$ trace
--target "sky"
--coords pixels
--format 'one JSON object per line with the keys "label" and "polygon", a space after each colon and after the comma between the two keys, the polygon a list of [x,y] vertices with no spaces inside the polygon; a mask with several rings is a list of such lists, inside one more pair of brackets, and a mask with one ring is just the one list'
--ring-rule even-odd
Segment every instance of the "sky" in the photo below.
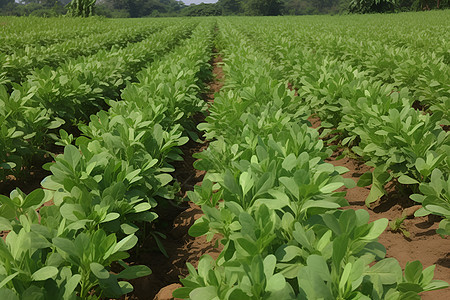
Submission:
{"label": "sky", "polygon": [[198,4],[203,3],[201,2],[206,3],[215,3],[219,0],[180,0],[187,5],[189,5],[193,3]]}

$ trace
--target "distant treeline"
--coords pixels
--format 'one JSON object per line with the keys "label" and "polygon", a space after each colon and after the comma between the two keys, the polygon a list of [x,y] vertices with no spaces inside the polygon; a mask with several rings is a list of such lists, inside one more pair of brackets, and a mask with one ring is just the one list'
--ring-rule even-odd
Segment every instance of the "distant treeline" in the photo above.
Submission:
{"label": "distant treeline", "polygon": [[[134,18],[139,17],[193,16],[248,15],[301,15],[324,14],[363,13],[392,12],[443,9],[450,7],[450,0],[221,0],[213,4],[197,4],[187,5],[180,1],[174,0],[97,0],[95,7],[95,14],[107,17],[121,18],[130,17]],[[23,16],[32,15],[45,17],[63,15],[67,12],[66,6],[71,0],[23,0],[19,2],[12,0],[0,0],[0,15],[10,15]]]}

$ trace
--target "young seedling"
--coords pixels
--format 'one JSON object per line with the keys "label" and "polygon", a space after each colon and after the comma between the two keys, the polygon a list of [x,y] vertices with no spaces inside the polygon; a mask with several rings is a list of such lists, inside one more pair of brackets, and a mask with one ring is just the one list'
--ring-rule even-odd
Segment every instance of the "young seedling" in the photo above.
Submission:
{"label": "young seedling", "polygon": [[407,217],[407,215],[402,215],[402,217],[397,218],[389,222],[389,230],[393,232],[400,232],[407,238],[411,237],[410,236],[410,233],[407,231],[405,226],[403,222]]}

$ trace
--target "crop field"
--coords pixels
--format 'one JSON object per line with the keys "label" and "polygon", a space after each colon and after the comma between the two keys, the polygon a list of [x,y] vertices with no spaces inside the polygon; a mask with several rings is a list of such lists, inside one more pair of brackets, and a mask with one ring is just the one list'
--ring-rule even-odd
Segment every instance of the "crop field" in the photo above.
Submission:
{"label": "crop field", "polygon": [[412,300],[417,299],[450,299],[450,65],[450,10],[380,15],[252,17],[159,18],[136,19],[0,17],[0,299],[174,299],[303,299],[307,300],[366,299]]}

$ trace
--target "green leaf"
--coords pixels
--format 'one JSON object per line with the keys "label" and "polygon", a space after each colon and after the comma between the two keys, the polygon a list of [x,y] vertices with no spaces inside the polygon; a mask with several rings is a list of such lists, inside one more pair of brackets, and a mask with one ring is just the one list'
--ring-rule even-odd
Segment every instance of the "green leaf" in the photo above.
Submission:
{"label": "green leaf", "polygon": [[344,294],[346,289],[348,278],[349,280],[351,269],[352,271],[352,264],[348,262],[344,268],[344,269],[339,282],[339,290]]}
{"label": "green leaf", "polygon": [[15,272],[17,273],[14,273],[4,278],[0,283],[0,290],[2,289],[5,284],[6,284],[18,275],[19,275],[19,272]]}
{"label": "green leaf", "polygon": [[244,196],[248,193],[253,186],[254,185],[254,181],[249,172],[244,172],[240,175],[239,179],[239,183],[241,186],[243,193]]}
{"label": "green leaf", "polygon": [[318,255],[312,254],[314,255],[310,255],[307,259],[307,264],[311,271],[318,275],[322,280],[329,282],[331,282],[331,275],[326,261],[324,257]]}
{"label": "green leaf", "polygon": [[58,269],[55,267],[51,266],[47,266],[38,270],[32,274],[32,280],[37,281],[41,281],[46,280],[55,276],[58,274]]}
{"label": "green leaf", "polygon": [[70,221],[76,221],[80,220],[79,216],[82,216],[84,219],[85,214],[83,209],[81,205],[79,204],[63,204],[60,208],[60,212],[62,216],[66,219]]}
{"label": "green leaf", "polygon": [[402,280],[402,271],[400,266],[397,260],[393,258],[388,258],[382,260],[378,262],[363,274],[371,276],[374,280],[378,280],[384,285],[394,284]]}
{"label": "green leaf", "polygon": [[449,283],[446,282],[441,280],[433,280],[432,282],[424,287],[423,288],[424,291],[429,291],[443,289],[449,287]]}
{"label": "green leaf", "polygon": [[198,300],[215,299],[213,298],[217,297],[217,288],[213,286],[210,286],[206,287],[202,287],[194,289],[189,295],[190,299],[194,300]]}
{"label": "green leaf", "polygon": [[418,283],[422,273],[423,269],[423,267],[420,261],[417,260],[412,262],[407,262],[406,266],[405,267],[405,272],[404,270],[406,280],[411,283]]}
{"label": "green leaf", "polygon": [[444,207],[437,205],[429,205],[425,204],[424,207],[429,211],[430,211],[435,214],[447,217],[450,217],[450,210],[449,210]]}
{"label": "green leaf", "polygon": [[113,253],[119,252],[122,251],[126,251],[134,247],[136,244],[138,240],[138,239],[134,234],[126,237],[117,243],[114,249]]}
{"label": "green leaf", "polygon": [[146,276],[150,275],[152,273],[150,269],[146,266],[142,265],[138,265],[136,266],[132,266],[128,267],[117,275],[118,278],[126,279],[128,280]]}
{"label": "green leaf", "polygon": [[296,154],[290,153],[283,161],[282,166],[285,170],[290,171],[296,166],[296,163],[297,159],[295,155]]}
{"label": "green leaf", "polygon": [[279,180],[289,191],[294,197],[298,199],[299,195],[299,188],[293,178],[286,177],[283,177],[279,178]]}
{"label": "green leaf", "polygon": [[22,208],[24,209],[35,206],[40,206],[46,200],[45,193],[43,189],[36,189],[26,196],[23,205],[22,203]]}
{"label": "green leaf", "polygon": [[64,252],[72,256],[78,257],[78,253],[76,252],[76,248],[73,242],[65,238],[57,237],[52,239],[52,243],[58,248]]}
{"label": "green leaf", "polygon": [[108,213],[102,221],[101,223],[104,223],[112,221],[118,219],[120,216],[120,214],[116,213]]}
{"label": "green leaf", "polygon": [[322,200],[309,200],[305,202],[305,203],[302,207],[302,211],[303,211],[310,208],[326,208],[331,209],[338,208],[341,206],[338,204],[333,202]]}
{"label": "green leaf", "polygon": [[13,229],[11,224],[9,220],[3,217],[0,217],[0,231],[8,231]]}
{"label": "green leaf", "polygon": [[192,290],[192,288],[188,287],[181,287],[173,291],[172,296],[172,297],[177,298],[185,299],[189,297],[189,294]]}
{"label": "green leaf", "polygon": [[366,172],[360,177],[357,183],[357,186],[360,187],[365,187],[371,185],[373,180],[372,176],[372,172]]}
{"label": "green leaf", "polygon": [[188,232],[192,237],[196,237],[204,235],[209,232],[209,222],[208,222],[202,218],[196,220],[193,225],[189,228]]}
{"label": "green leaf", "polygon": [[121,295],[124,295],[132,292],[134,289],[131,283],[130,283],[126,281],[119,281],[118,284],[120,288],[121,292]]}
{"label": "green leaf", "polygon": [[147,202],[144,202],[140,203],[133,207],[133,211],[136,213],[147,211],[151,209],[152,208],[150,204]]}
{"label": "green leaf", "polygon": [[325,193],[330,193],[339,188],[343,186],[345,184],[342,182],[335,182],[326,185],[320,189],[320,192]]}
{"label": "green leaf", "polygon": [[79,149],[72,145],[69,145],[64,148],[64,160],[68,162],[73,169],[77,166],[81,158],[81,154]]}
{"label": "green leaf", "polygon": [[361,238],[363,240],[370,241],[374,240],[380,236],[381,234],[386,228],[389,222],[389,220],[385,218],[381,218],[371,223],[372,226],[371,227],[369,231],[365,236]]}
{"label": "green leaf", "polygon": [[276,255],[277,259],[281,262],[288,262],[295,258],[296,257],[298,257],[302,255],[302,251],[299,247],[291,245],[283,245],[276,251]]}
{"label": "green leaf", "polygon": [[63,298],[64,300],[68,300],[71,299],[76,288],[80,282],[81,280],[81,275],[79,274],[75,274],[68,280],[65,286],[65,288]]}
{"label": "green leaf", "polygon": [[109,278],[110,277],[110,273],[105,269],[103,265],[102,265],[98,263],[94,262],[90,264],[90,268],[93,274],[99,279],[103,279],[105,280]]}
{"label": "green leaf", "polygon": [[346,235],[342,235],[333,240],[333,245],[332,260],[333,264],[336,269],[340,269],[342,261],[346,255],[348,248],[349,240],[347,236]]}
{"label": "green leaf", "polygon": [[237,242],[236,247],[239,248],[241,253],[245,253],[249,256],[253,256],[257,254],[258,254],[258,249],[255,243],[247,239],[241,238],[239,238],[235,241]]}
{"label": "green leaf", "polygon": [[406,175],[401,175],[398,179],[399,183],[408,185],[409,184],[418,184],[420,183],[416,180]]}
{"label": "green leaf", "polygon": [[388,182],[391,177],[391,175],[385,170],[385,166],[380,166],[376,168],[375,168],[372,175],[372,186],[369,194],[365,201],[366,205],[369,206],[371,202],[372,203],[376,201],[380,198],[385,194],[384,185]]}
{"label": "green leaf", "polygon": [[276,292],[281,290],[285,287],[286,283],[286,281],[284,277],[281,273],[277,273],[268,279],[266,287],[266,291],[272,292]]}
{"label": "green leaf", "polygon": [[405,282],[401,282],[403,283],[399,283],[397,287],[397,290],[404,293],[414,291],[412,292],[419,293],[423,291],[423,290],[421,286],[419,284],[415,283]]}
{"label": "green leaf", "polygon": [[5,300],[18,300],[20,299],[18,295],[12,290],[4,288],[0,288],[0,299]]}
{"label": "green leaf", "polygon": [[272,276],[274,272],[276,264],[276,257],[273,255],[269,255],[265,257],[263,261],[264,271],[265,277],[268,278]]}
{"label": "green leaf", "polygon": [[21,299],[24,300],[40,300],[45,299],[45,293],[44,288],[36,286],[37,285],[32,285],[24,291],[23,292],[21,295]]}

